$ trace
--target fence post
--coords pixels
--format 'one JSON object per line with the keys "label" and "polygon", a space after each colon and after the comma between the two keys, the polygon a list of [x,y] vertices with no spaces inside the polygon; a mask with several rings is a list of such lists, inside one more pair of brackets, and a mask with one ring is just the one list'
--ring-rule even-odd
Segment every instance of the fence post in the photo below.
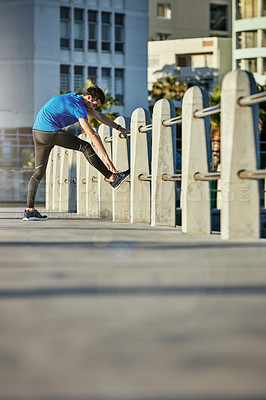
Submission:
{"label": "fence post", "polygon": [[172,102],[166,99],[161,99],[155,103],[153,111],[152,151],[152,169],[151,200],[151,226],[176,226],[176,183],[169,181],[163,181],[162,176],[164,174],[175,174],[176,146],[176,126],[165,127],[162,123],[163,120],[167,120],[176,116],[175,109]]}
{"label": "fence post", "polygon": [[[87,161],[86,170],[86,215],[91,218],[99,218],[99,206],[98,185],[98,171],[88,162]],[[91,145],[95,153],[97,154],[97,152],[96,147],[92,145],[92,142]]]}
{"label": "fence post", "polygon": [[[86,170],[88,161],[87,161],[82,152],[78,151],[77,154],[77,213],[80,215],[86,215]],[[79,138],[85,141],[88,141],[88,135],[83,133],[79,135]]]}
{"label": "fence post", "polygon": [[54,147],[50,154],[46,171],[45,180],[45,204],[46,210],[52,210],[53,208],[53,184],[54,186],[53,177],[53,171],[54,157],[56,156]]}
{"label": "fence post", "polygon": [[[103,175],[98,171],[98,175],[99,205],[99,218],[112,219],[112,188],[109,183],[106,182]],[[107,153],[112,160],[111,151],[111,143],[106,143],[104,140],[105,138],[110,139],[110,129],[107,125],[101,124],[99,128],[99,134],[103,143]]]}
{"label": "fence post", "polygon": [[63,148],[62,147],[61,154],[60,182],[60,191],[59,212],[76,212],[77,210],[76,180],[76,161],[77,151]]}
{"label": "fence post", "polygon": [[[113,221],[130,222],[130,186],[129,182],[125,182],[121,187],[116,190],[113,190],[112,200],[113,202]],[[116,168],[121,171],[129,169],[128,150],[127,143],[127,139],[121,139],[119,136],[119,131],[112,129],[112,138],[113,136],[112,144],[113,158],[113,162]],[[126,127],[125,120],[122,116],[116,118],[115,122],[123,127]]]}
{"label": "fence post", "polygon": [[60,199],[60,188],[61,184],[60,180],[61,152],[63,149],[58,146],[54,146],[53,151],[54,156],[53,157],[53,177],[52,182],[53,180],[52,195],[53,203],[52,210],[55,211],[59,211]]}
{"label": "fence post", "polygon": [[202,233],[207,234],[211,232],[211,213],[210,186],[209,182],[203,181],[194,181],[194,174],[198,172],[206,173],[210,171],[210,150],[211,146],[210,127],[210,117],[196,118],[194,116],[195,111],[203,109],[209,106],[208,96],[205,90],[195,86],[187,90],[183,99],[182,116],[182,187],[181,191],[182,199],[182,232],[189,233]]}
{"label": "fence post", "polygon": [[131,150],[130,155],[131,177],[131,202],[130,223],[146,223],[150,224],[151,217],[150,214],[150,206],[151,198],[150,194],[151,190],[151,183],[148,181],[140,181],[138,178],[140,174],[146,175],[150,175],[150,147],[151,139],[150,141],[151,133],[139,133],[139,127],[150,124],[150,117],[148,112],[142,108],[137,108],[133,113],[131,117],[131,127],[130,146]]}
{"label": "fence post", "polygon": [[243,169],[250,170],[254,170],[258,168],[259,161],[258,150],[258,105],[248,106],[240,106],[238,102],[239,98],[251,95],[257,92],[255,80],[251,74],[245,71],[240,70],[236,70],[227,74],[223,81],[221,99],[221,168],[222,174],[221,178],[222,194],[221,217],[221,235],[222,239],[256,239],[260,237],[260,205],[259,182],[255,180],[243,180],[238,177],[238,172]]}

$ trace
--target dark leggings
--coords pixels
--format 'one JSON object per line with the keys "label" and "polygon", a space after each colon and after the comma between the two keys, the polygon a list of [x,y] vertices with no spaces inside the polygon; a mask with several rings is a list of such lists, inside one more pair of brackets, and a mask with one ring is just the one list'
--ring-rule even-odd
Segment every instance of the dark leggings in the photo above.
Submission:
{"label": "dark leggings", "polygon": [[35,170],[29,182],[27,200],[27,208],[34,208],[35,199],[38,186],[45,173],[51,151],[55,145],[82,152],[90,164],[103,174],[106,178],[110,178],[112,174],[94,151],[91,145],[87,142],[79,138],[78,137],[63,130],[55,131],[51,132],[35,130],[33,128],[33,137],[35,148]]}

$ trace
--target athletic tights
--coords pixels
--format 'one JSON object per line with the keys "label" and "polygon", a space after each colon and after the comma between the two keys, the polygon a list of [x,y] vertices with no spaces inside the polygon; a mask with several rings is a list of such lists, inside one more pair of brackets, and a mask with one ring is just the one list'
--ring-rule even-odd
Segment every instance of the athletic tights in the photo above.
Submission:
{"label": "athletic tights", "polygon": [[90,164],[103,174],[106,178],[110,178],[112,174],[94,151],[92,147],[89,143],[66,131],[62,130],[54,131],[50,132],[37,130],[33,129],[33,137],[35,149],[35,169],[33,174],[29,181],[27,200],[27,208],[34,208],[35,198],[39,184],[45,173],[50,153],[54,146],[57,145],[66,148],[82,152]]}

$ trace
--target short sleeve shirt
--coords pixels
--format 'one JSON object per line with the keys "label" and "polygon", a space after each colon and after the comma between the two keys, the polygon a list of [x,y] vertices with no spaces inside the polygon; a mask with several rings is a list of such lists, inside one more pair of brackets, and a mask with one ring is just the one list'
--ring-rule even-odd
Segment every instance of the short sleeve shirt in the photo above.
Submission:
{"label": "short sleeve shirt", "polygon": [[56,96],[51,99],[42,107],[37,116],[34,124],[33,129],[45,131],[54,131],[59,130],[65,127],[73,124],[77,122],[79,118],[88,119],[87,110],[84,104],[83,96],[74,93],[65,94]]}

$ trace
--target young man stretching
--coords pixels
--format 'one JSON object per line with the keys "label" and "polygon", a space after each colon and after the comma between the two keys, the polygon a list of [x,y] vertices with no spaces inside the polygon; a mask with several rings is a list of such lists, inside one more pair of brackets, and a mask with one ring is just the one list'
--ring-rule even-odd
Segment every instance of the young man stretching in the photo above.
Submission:
{"label": "young man stretching", "polygon": [[[49,100],[41,109],[38,114],[33,127],[33,137],[35,148],[35,170],[29,182],[27,200],[27,207],[25,210],[23,220],[29,221],[34,220],[44,220],[48,217],[40,214],[34,207],[35,199],[38,186],[45,173],[50,153],[55,145],[82,152],[88,161],[93,166],[104,175],[106,179],[114,189],[118,188],[130,174],[129,170],[122,172],[118,172],[109,157],[106,151],[99,135],[96,133],[88,122],[88,115],[96,119],[100,122],[119,131],[125,136],[130,132],[123,128],[105,115],[95,110],[100,105],[105,103],[105,96],[102,90],[96,86],[88,88],[81,96],[76,93],[72,93],[56,96]],[[79,122],[85,133],[88,134],[93,144],[102,156],[104,162],[99,158],[89,143],[62,129],[77,122]]]}

